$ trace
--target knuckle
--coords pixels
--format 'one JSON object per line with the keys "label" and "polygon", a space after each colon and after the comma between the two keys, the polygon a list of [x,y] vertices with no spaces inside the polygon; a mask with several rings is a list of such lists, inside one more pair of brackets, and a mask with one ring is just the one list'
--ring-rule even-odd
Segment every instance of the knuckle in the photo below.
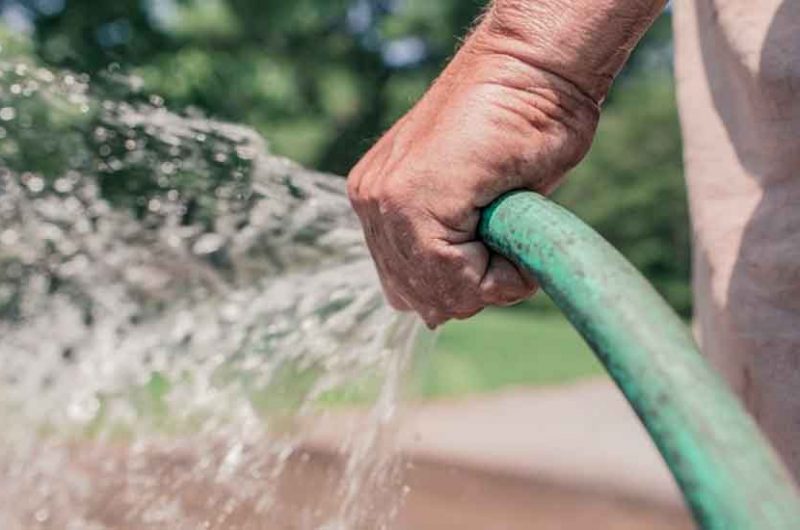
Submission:
{"label": "knuckle", "polygon": [[460,282],[453,282],[443,287],[443,294],[438,297],[437,311],[451,318],[460,318],[474,314],[483,309],[486,305],[475,292],[469,289],[465,290]]}
{"label": "knuckle", "polygon": [[430,329],[434,329],[450,320],[450,317],[443,313],[437,310],[432,309],[430,310],[425,310],[420,313],[420,315]]}
{"label": "knuckle", "polygon": [[465,280],[463,273],[468,262],[465,258],[447,245],[439,244],[432,240],[428,246],[427,244],[426,250],[433,266],[437,267],[442,270],[448,283],[457,284],[463,284]]}
{"label": "knuckle", "polygon": [[388,293],[385,293],[387,302],[391,308],[397,311],[407,311],[410,309],[408,304],[405,301],[395,294],[386,292]]}
{"label": "knuckle", "polygon": [[354,207],[358,207],[364,204],[363,192],[363,188],[360,182],[356,175],[352,174],[348,178],[346,187],[347,195],[351,203]]}
{"label": "knuckle", "polygon": [[464,311],[457,313],[453,315],[453,319],[458,320],[466,320],[476,315],[482,311],[485,307],[480,307],[470,311]]}
{"label": "knuckle", "polygon": [[508,305],[520,302],[528,298],[533,293],[533,289],[527,286],[513,285],[514,286],[499,285],[484,294],[484,300],[489,303],[495,305]]}
{"label": "knuckle", "polygon": [[381,210],[394,211],[400,210],[405,206],[412,202],[414,195],[411,189],[410,183],[406,180],[401,178],[394,177],[385,179],[376,197],[377,203]]}

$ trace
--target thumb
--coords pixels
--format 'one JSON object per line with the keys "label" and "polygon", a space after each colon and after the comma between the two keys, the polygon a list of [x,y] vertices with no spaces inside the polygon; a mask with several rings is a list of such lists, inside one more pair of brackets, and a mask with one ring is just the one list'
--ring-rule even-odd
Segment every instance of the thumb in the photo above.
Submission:
{"label": "thumb", "polygon": [[492,305],[504,306],[513,304],[528,298],[538,290],[538,284],[532,276],[506,258],[493,252],[490,257],[488,266],[479,288],[482,301],[487,304]]}

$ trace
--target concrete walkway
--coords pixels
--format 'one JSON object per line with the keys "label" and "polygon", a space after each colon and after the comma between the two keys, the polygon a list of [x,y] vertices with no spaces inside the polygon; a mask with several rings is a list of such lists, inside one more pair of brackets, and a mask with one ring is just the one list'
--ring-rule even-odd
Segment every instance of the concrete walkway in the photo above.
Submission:
{"label": "concrete walkway", "polygon": [[[565,386],[540,389],[522,389],[455,400],[437,401],[414,407],[404,413],[399,426],[399,447],[405,455],[412,458],[545,482],[597,492],[602,495],[621,496],[671,507],[681,507],[680,494],[663,461],[638,420],[616,387],[607,379],[596,379]],[[348,429],[343,425],[355,418],[350,414],[337,413],[318,423],[309,443],[318,447],[332,447]]]}

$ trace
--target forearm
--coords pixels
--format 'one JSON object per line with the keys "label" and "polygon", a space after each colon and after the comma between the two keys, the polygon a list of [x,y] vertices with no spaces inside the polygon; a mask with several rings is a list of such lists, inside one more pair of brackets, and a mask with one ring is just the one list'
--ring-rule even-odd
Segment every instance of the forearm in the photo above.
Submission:
{"label": "forearm", "polygon": [[478,239],[477,228],[483,208],[506,191],[523,188],[548,193],[589,150],[604,96],[633,47],[663,7],[665,0],[497,0],[426,95],[370,150],[348,176],[348,192],[365,229],[365,235],[389,299],[396,308],[416,310],[432,328],[450,318],[467,318],[488,305],[504,305],[529,295],[535,284],[509,261],[490,252]]}
{"label": "forearm", "polygon": [[639,40],[665,6],[667,0],[495,0],[484,18],[470,39],[470,45],[476,49],[509,56],[535,67],[559,76],[572,83],[598,103],[604,98],[614,78]]}

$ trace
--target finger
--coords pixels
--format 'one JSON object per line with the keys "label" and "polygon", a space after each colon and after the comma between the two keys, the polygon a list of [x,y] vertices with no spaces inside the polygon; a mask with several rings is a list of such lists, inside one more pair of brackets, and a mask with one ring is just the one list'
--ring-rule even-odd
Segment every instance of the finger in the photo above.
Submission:
{"label": "finger", "polygon": [[[414,258],[401,265],[405,273],[401,279],[403,292],[406,297],[427,322],[435,321],[440,324],[452,318],[467,318],[479,312],[485,305],[480,298],[478,287],[488,261],[488,250],[480,243],[476,241],[454,245],[436,239],[427,250],[416,262]],[[409,244],[407,241],[396,241],[395,245]],[[398,263],[402,262],[404,256],[399,256]]]}
{"label": "finger", "polygon": [[[434,330],[449,319],[449,315],[436,304],[431,301],[431,289],[426,289],[424,285],[417,281],[417,271],[413,268],[408,267],[408,262],[402,267],[403,259],[402,255],[396,253],[396,249],[389,248],[388,238],[383,238],[375,244],[380,247],[377,253],[381,256],[380,267],[386,272],[381,276],[390,288],[391,294],[396,297],[403,306],[417,313],[429,329]],[[394,257],[394,259],[382,259],[386,256]]]}
{"label": "finger", "polygon": [[388,303],[394,310],[401,311],[408,311],[413,310],[411,306],[402,295],[399,290],[394,287],[394,282],[383,274],[379,274],[384,294]]}
{"label": "finger", "polygon": [[445,323],[449,320],[449,317],[435,309],[420,309],[416,311],[419,314],[426,325],[430,330],[434,330],[441,325]]}
{"label": "finger", "polygon": [[410,310],[418,314],[429,329],[433,330],[444,323],[451,318],[451,315],[444,311],[426,299],[421,299],[415,296],[414,291],[408,286],[395,283],[396,289],[395,293]]}
{"label": "finger", "polygon": [[[510,260],[506,259],[516,270],[520,275],[522,279],[530,289],[534,292],[538,290],[540,286],[534,275],[525,268]],[[503,257],[501,254],[499,257]]]}
{"label": "finger", "polygon": [[367,190],[363,189],[363,186],[369,186],[373,179],[367,177],[377,172],[381,174],[385,174],[385,160],[387,156],[389,147],[385,141],[381,139],[367,151],[351,170],[347,178],[347,189],[350,200],[359,216],[362,216],[361,210],[369,196]]}
{"label": "finger", "polygon": [[[427,281],[436,270],[426,270],[414,254],[412,237],[408,230],[404,230],[399,218],[393,219],[391,215],[381,213],[379,205],[369,204],[367,217],[375,222],[376,230],[371,234],[370,243],[374,259],[378,263],[385,291],[393,296],[396,303],[408,309],[412,309],[425,319],[432,322],[441,320],[441,317],[433,316],[436,311],[428,296],[434,291]],[[391,230],[384,230],[388,225]]]}
{"label": "finger", "polygon": [[485,304],[501,306],[510,305],[526,299],[534,293],[538,286],[530,275],[522,272],[515,264],[499,254],[491,254],[488,267],[480,286],[480,293],[481,299]]}
{"label": "finger", "polygon": [[376,231],[366,228],[373,225],[367,222],[365,225],[365,233],[368,247],[377,271],[381,286],[387,302],[392,308],[398,311],[410,311],[412,308],[398,288],[395,281],[392,279],[391,274],[386,265],[384,251],[379,244],[380,237],[376,237]]}
{"label": "finger", "polygon": [[[451,246],[459,254],[462,278],[467,284],[475,287],[479,286],[482,280],[485,276],[490,263],[490,258],[491,254],[488,248],[480,241],[470,241],[468,242],[456,244]],[[477,293],[473,292],[469,294],[474,297]]]}
{"label": "finger", "polygon": [[461,313],[456,313],[458,314],[453,315],[453,319],[458,320],[466,320],[478,314],[485,308],[481,307],[474,310]]}

